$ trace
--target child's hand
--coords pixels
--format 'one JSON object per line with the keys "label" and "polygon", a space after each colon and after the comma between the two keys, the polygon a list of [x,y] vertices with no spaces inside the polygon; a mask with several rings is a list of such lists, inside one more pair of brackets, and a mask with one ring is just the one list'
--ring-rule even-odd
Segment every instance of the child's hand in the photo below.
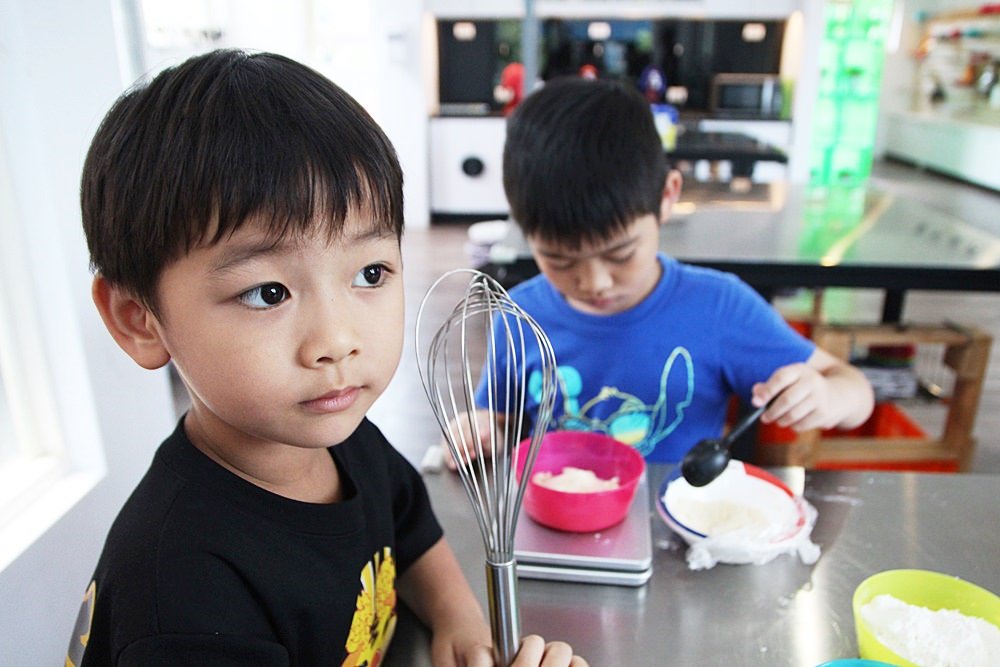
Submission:
{"label": "child's hand", "polygon": [[[530,635],[523,638],[520,649],[511,667],[588,667],[588,663],[580,657],[574,655],[571,647],[563,642],[547,642],[538,635]],[[497,667],[493,659],[491,646],[479,643],[461,649],[455,646],[454,662],[446,657],[440,662],[435,658],[435,667]]]}
{"label": "child's hand", "polygon": [[850,429],[862,424],[871,415],[874,404],[874,394],[870,383],[859,370],[817,347],[806,362],[788,365],[777,369],[766,382],[753,385],[752,404],[759,407],[778,395],[773,404],[761,417],[762,423],[773,423],[799,431],[818,428],[822,429],[837,428]]}
{"label": "child's hand", "polygon": [[587,667],[588,663],[582,658],[573,654],[571,646],[563,642],[551,642],[547,643],[539,635],[529,635],[522,640],[521,647],[511,667],[532,667],[536,665],[543,667],[560,667],[566,665],[573,667]]}
{"label": "child's hand", "polygon": [[[465,443],[468,459],[476,459],[481,451],[486,458],[492,455],[492,449],[491,426],[500,430],[501,436],[504,423],[503,417],[498,416],[496,425],[491,425],[490,418],[490,412],[486,410],[477,410],[473,416],[478,434],[479,443],[478,447],[470,429],[469,413],[465,412],[448,425],[450,435],[459,446]],[[444,453],[443,459],[446,466],[453,471],[457,469],[457,464],[447,443],[443,441],[442,446]]]}
{"label": "child's hand", "polygon": [[782,367],[776,370],[766,382],[753,385],[752,404],[758,407],[763,405],[776,396],[775,401],[761,417],[761,422],[767,424],[772,423],[799,431],[803,431],[817,428],[833,428],[839,419],[831,408],[829,386],[827,379],[816,369],[805,363],[798,363]]}

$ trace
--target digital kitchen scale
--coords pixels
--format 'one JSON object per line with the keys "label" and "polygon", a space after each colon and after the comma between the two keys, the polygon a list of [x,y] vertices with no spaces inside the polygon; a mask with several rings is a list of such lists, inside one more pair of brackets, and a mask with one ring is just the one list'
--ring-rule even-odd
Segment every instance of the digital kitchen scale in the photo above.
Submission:
{"label": "digital kitchen scale", "polygon": [[520,578],[636,586],[642,585],[650,578],[652,571],[652,544],[647,474],[643,472],[627,516],[621,523],[608,529],[592,533],[570,533],[547,528],[535,522],[522,511],[517,524],[514,555],[517,562],[517,573]]}

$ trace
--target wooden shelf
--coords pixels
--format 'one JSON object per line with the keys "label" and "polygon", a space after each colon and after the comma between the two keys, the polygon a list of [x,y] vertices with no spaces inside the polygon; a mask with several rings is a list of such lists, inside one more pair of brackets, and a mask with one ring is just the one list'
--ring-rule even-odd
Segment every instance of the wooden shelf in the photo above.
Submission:
{"label": "wooden shelf", "polygon": [[943,432],[938,437],[826,437],[818,430],[802,433],[789,444],[757,446],[757,460],[767,465],[794,465],[808,468],[827,467],[924,467],[928,464],[936,464],[936,469],[962,471],[968,469],[975,447],[973,431],[992,342],[990,335],[976,328],[944,324],[940,325],[816,325],[813,330],[813,338],[818,345],[840,359],[848,360],[855,346],[926,344],[944,345],[944,362],[956,375]]}
{"label": "wooden shelf", "polygon": [[938,13],[928,18],[926,22],[927,24],[981,21],[993,19],[1000,21],[1000,13],[982,13],[977,9],[964,9]]}

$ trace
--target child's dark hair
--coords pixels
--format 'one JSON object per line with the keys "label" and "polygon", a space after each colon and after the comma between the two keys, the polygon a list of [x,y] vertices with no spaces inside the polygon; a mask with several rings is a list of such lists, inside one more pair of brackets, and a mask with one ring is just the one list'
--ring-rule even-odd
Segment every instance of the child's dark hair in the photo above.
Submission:
{"label": "child's dark hair", "polygon": [[659,213],[669,166],[647,101],[627,82],[566,77],[555,79],[526,98],[508,119],[503,162],[503,183],[513,217],[526,235],[574,247],[586,242],[602,241],[628,226],[639,215]]}
{"label": "child's dark hair", "polygon": [[86,158],[81,185],[82,216],[93,268],[157,312],[156,286],[163,269],[198,245],[216,243],[252,218],[276,238],[308,232],[320,222],[329,238],[336,238],[349,211],[371,218],[378,229],[400,237],[403,226],[402,174],[395,151],[384,133],[355,100],[326,78],[306,66],[279,55],[221,49],[192,58],[157,75],[151,82],[124,93],[108,112],[96,134]]}

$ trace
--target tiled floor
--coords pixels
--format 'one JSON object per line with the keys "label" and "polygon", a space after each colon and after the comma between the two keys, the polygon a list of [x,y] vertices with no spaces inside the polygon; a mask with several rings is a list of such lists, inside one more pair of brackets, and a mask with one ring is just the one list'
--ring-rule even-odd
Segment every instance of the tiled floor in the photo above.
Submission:
{"label": "tiled floor", "polygon": [[[440,434],[430,415],[430,410],[418,378],[413,341],[413,328],[420,299],[433,281],[446,270],[470,266],[470,256],[466,249],[467,229],[464,225],[447,224],[406,230],[403,244],[406,283],[407,333],[402,360],[392,383],[370,412],[371,418],[411,461],[418,464],[428,446],[440,441]],[[925,202],[928,207],[945,211],[1000,236],[1000,194],[941,178],[896,163],[878,163],[874,171],[871,185]],[[946,320],[975,325],[984,329],[1000,341],[1000,293],[978,294],[951,292],[911,292],[907,297],[904,320],[916,322],[939,322]],[[971,468],[973,472],[1000,474],[1000,354],[994,349],[974,431],[979,443]],[[824,295],[824,316],[833,321],[876,322],[881,306],[881,294],[873,290],[831,290]],[[913,405],[914,415],[926,430],[937,433],[945,411],[940,405]],[[777,304],[783,308],[797,308],[801,299],[793,297]]]}

